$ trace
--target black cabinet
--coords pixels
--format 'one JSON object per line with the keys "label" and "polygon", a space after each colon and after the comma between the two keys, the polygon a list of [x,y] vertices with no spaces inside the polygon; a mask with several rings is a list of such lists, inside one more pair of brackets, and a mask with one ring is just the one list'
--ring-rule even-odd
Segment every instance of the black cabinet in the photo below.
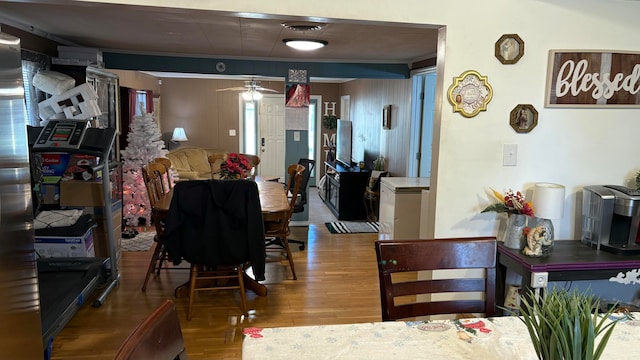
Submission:
{"label": "black cabinet", "polygon": [[345,167],[338,163],[334,162],[325,162],[325,196],[324,201],[327,206],[339,220],[365,220],[367,217],[367,212],[363,200],[363,196],[370,174],[368,170],[362,170],[358,167]]}

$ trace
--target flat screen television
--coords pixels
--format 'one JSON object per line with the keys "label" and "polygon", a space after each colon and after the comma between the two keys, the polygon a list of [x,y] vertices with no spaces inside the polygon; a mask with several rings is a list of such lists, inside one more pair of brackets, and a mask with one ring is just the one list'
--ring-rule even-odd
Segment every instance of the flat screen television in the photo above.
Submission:
{"label": "flat screen television", "polygon": [[336,152],[336,160],[345,166],[349,167],[351,166],[352,144],[352,125],[351,121],[338,119],[337,124]]}

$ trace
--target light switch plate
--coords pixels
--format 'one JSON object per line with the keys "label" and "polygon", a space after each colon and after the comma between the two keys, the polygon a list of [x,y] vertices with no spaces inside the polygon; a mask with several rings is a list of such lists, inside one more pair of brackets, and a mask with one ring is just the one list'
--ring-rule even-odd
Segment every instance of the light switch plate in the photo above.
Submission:
{"label": "light switch plate", "polygon": [[503,147],[503,166],[516,166],[517,164],[517,144],[504,144]]}
{"label": "light switch plate", "polygon": [[229,129],[229,136],[236,136],[236,130],[234,129]]}
{"label": "light switch plate", "polygon": [[300,132],[298,131],[294,131],[293,133],[294,141],[300,141]]}

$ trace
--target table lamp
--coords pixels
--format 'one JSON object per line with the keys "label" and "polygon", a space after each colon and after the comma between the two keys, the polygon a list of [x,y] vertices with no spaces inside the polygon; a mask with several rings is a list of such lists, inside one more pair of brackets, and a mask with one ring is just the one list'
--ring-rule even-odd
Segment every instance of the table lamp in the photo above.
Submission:
{"label": "table lamp", "polygon": [[563,185],[550,183],[536,183],[535,186],[532,199],[532,205],[534,209],[534,215],[540,219],[539,225],[544,226],[549,236],[550,241],[554,239],[554,231],[552,219],[561,219],[563,215],[565,195],[565,188]]}
{"label": "table lamp", "polygon": [[[183,142],[188,141],[184,128],[180,127],[175,127],[170,142],[176,144],[180,142]],[[170,147],[169,150],[171,150]]]}

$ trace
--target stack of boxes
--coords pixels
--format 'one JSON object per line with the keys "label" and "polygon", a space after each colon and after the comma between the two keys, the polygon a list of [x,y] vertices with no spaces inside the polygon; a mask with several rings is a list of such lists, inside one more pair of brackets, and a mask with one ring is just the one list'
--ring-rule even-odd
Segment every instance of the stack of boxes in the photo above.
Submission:
{"label": "stack of boxes", "polygon": [[[95,165],[96,158],[90,159],[85,155],[72,155],[65,153],[58,153],[54,154],[43,154],[43,171],[46,175],[43,181],[43,203],[62,207],[79,208],[83,209],[83,214],[91,216],[95,222],[93,229],[90,228],[85,232],[71,236],[40,236],[37,230],[36,235],[36,249],[41,257],[95,256],[100,257],[110,257],[109,245],[102,176],[101,172],[97,171],[90,176],[83,172],[78,176],[79,169],[89,170],[86,165],[79,166],[78,163],[84,164],[88,161]],[[122,201],[119,196],[112,191],[112,200],[111,204],[113,227],[117,251],[116,258],[119,259],[120,255],[122,224]],[[120,169],[114,169],[110,185],[116,183],[121,180],[115,177]],[[46,158],[51,158],[48,166]]]}

